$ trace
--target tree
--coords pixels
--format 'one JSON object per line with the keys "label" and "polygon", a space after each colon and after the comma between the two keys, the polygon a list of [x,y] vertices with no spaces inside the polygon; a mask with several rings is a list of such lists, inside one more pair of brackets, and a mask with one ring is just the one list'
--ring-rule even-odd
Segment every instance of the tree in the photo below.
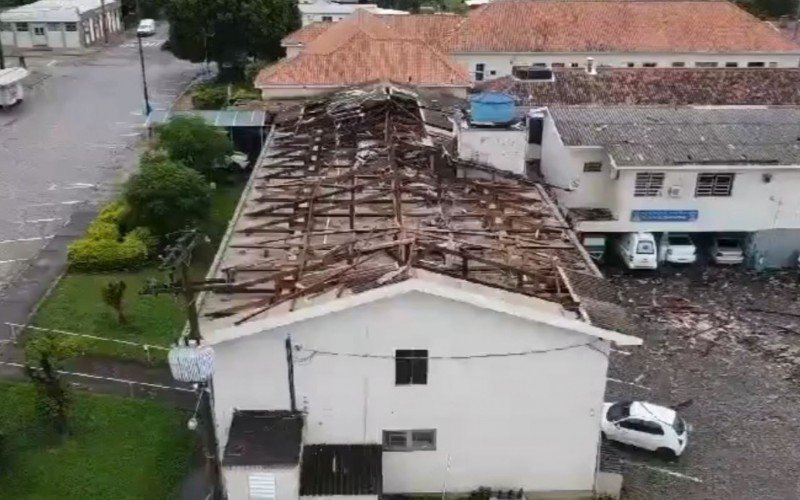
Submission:
{"label": "tree", "polygon": [[285,35],[300,27],[300,14],[295,0],[169,0],[166,6],[166,16],[170,24],[170,48],[177,57],[195,62],[216,61],[222,67],[227,63],[243,69],[248,57],[254,57],[268,61],[276,60],[284,54],[279,42]]}
{"label": "tree", "polygon": [[121,325],[127,323],[127,319],[124,313],[124,295],[126,288],[126,283],[122,280],[115,280],[107,283],[101,288],[101,293],[104,303],[115,310],[117,314],[118,321]]}
{"label": "tree", "polygon": [[69,418],[72,402],[71,393],[67,382],[63,380],[60,371],[65,360],[75,355],[78,351],[78,344],[68,339],[57,338],[55,333],[48,333],[37,336],[28,341],[25,348],[26,358],[25,372],[34,385],[37,393],[37,406],[41,415],[53,425],[57,433],[63,437],[69,434]]}
{"label": "tree", "polygon": [[185,116],[172,118],[169,122],[158,128],[158,144],[166,153],[170,159],[200,172],[208,178],[215,167],[224,164],[226,158],[233,150],[232,145],[226,134],[217,128],[207,124],[202,118]]}
{"label": "tree", "polygon": [[141,163],[139,172],[130,178],[124,187],[124,197],[129,207],[129,217],[132,225],[145,227],[151,230],[152,234],[161,238],[181,229],[199,224],[207,220],[210,213],[211,189],[208,183],[197,171],[187,168],[180,163],[164,159],[157,161],[152,159]]}

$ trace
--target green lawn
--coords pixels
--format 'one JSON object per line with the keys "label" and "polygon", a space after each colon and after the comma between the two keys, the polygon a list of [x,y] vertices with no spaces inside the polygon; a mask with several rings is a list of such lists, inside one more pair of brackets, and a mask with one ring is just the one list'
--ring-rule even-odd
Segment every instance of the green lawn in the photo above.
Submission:
{"label": "green lawn", "polygon": [[186,415],[157,403],[81,393],[76,392],[72,435],[64,442],[53,436],[37,417],[34,405],[34,393],[32,385],[0,383],[0,431],[4,436],[0,466],[0,498],[7,500],[86,500],[159,499],[176,498],[182,479],[189,469],[193,447],[193,436],[186,428]]}
{"label": "green lawn", "polygon": [[[68,272],[46,300],[42,304],[32,322],[34,326],[125,340],[142,344],[167,346],[178,338],[185,323],[185,316],[181,300],[173,295],[145,296],[138,294],[149,279],[166,280],[168,276],[155,265],[136,272],[94,273]],[[244,187],[245,179],[239,179],[234,183],[217,185],[212,202],[212,216],[202,231],[210,237],[211,243],[201,245],[195,252],[192,270],[193,276],[199,279],[204,277],[211,263]],[[81,339],[81,349],[85,355],[110,356],[125,359],[158,363],[166,361],[165,351],[151,350],[148,355],[142,348],[103,341]],[[121,326],[117,321],[116,313],[102,301],[100,289],[107,281],[120,279],[126,281],[125,308],[129,323]],[[35,334],[35,330],[29,330],[28,334]]]}

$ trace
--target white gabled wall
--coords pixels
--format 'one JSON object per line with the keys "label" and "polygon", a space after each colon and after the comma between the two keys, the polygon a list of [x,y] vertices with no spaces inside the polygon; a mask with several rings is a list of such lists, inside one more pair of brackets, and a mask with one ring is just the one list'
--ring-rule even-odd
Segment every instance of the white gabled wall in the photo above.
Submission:
{"label": "white gabled wall", "polygon": [[459,158],[485,163],[498,169],[515,173],[520,175],[525,174],[527,145],[527,130],[505,129],[470,128],[459,125],[457,146]]}
{"label": "white gabled wall", "polygon": [[[599,434],[599,416],[604,394],[607,359],[602,353],[585,347],[545,354],[462,360],[430,360],[428,385],[395,386],[394,349],[428,349],[430,356],[452,356],[548,349],[587,342],[594,338],[419,292],[406,294],[216,345],[215,408],[220,443],[224,447],[233,409],[287,409],[289,404],[284,338],[290,333],[294,344],[304,349],[295,352],[295,376],[298,407],[307,413],[304,436],[306,443],[381,443],[383,430],[437,429],[436,451],[384,452],[384,492],[439,492],[446,481],[450,492],[465,492],[483,486],[541,491],[589,491],[592,487]],[[312,354],[309,350],[387,355],[381,359]],[[595,341],[605,351],[606,343]]]}

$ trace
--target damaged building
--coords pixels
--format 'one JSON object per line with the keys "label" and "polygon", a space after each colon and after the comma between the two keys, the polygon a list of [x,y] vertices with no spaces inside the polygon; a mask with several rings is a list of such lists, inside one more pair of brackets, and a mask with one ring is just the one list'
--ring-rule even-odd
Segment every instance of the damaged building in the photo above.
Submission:
{"label": "damaged building", "polygon": [[215,347],[216,367],[213,383],[214,412],[225,489],[230,500],[246,499],[262,493],[279,500],[311,496],[468,493],[480,487],[576,498],[613,489],[599,466],[600,422],[611,345],[634,346],[642,342],[629,334],[625,316],[612,293],[603,294],[604,280],[542,187],[528,179],[452,156],[452,134],[431,124],[446,111],[435,94],[391,85],[374,85],[319,97],[279,116],[232,225],[201,308],[205,342]]}

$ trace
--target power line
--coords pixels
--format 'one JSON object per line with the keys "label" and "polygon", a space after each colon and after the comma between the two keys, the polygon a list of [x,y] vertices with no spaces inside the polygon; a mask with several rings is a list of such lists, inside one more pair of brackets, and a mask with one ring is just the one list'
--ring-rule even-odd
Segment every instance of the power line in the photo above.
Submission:
{"label": "power line", "polygon": [[394,360],[399,359],[418,360],[422,359],[431,360],[458,360],[481,359],[499,358],[508,357],[517,357],[541,354],[571,350],[583,347],[588,347],[606,356],[606,353],[594,346],[592,342],[584,342],[586,343],[574,344],[552,348],[538,350],[534,349],[514,352],[496,353],[486,353],[466,355],[442,356],[402,356],[362,353],[352,353],[338,352],[314,349],[308,349],[301,346],[295,346],[296,350],[309,353],[309,356],[298,361],[308,361],[317,355],[349,357],[354,358],[381,359],[389,359]]}
{"label": "power line", "polygon": [[[125,340],[104,337],[56,329],[52,329],[28,325],[29,326],[7,322],[4,324],[13,329],[28,329],[56,333],[71,336],[81,337],[90,339],[117,343],[125,345],[140,347],[145,350],[154,349],[169,351],[170,348],[158,345],[143,344]],[[12,342],[16,342],[16,334],[12,334],[13,339]]]}

